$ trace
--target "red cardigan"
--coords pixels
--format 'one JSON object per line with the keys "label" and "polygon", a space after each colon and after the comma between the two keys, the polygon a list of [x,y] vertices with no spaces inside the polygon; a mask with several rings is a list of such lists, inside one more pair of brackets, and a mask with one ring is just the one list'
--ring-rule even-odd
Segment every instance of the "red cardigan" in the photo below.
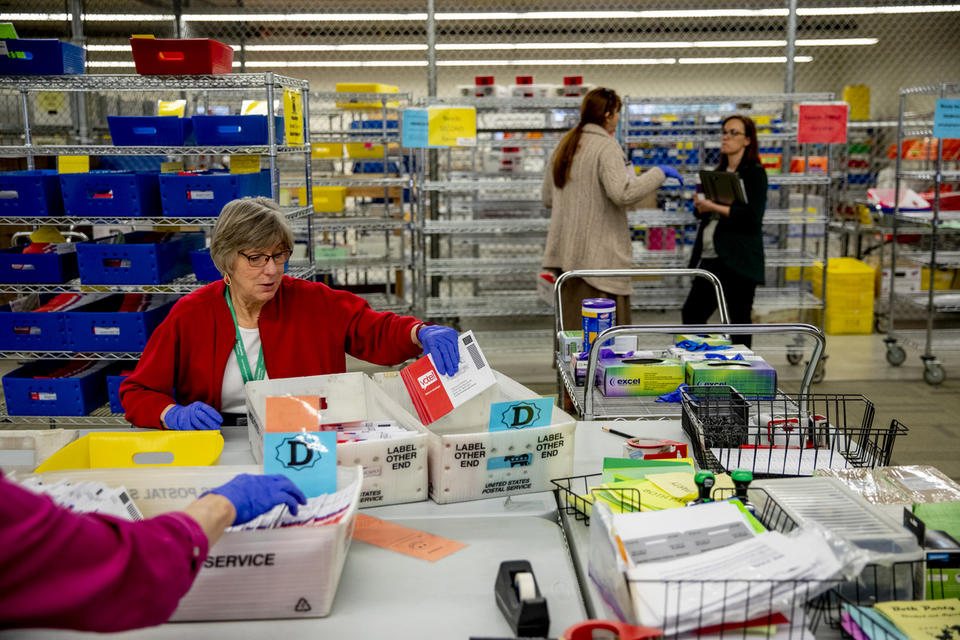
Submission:
{"label": "red cardigan", "polygon": [[[346,372],[346,353],[375,364],[394,366],[419,355],[422,350],[410,340],[411,329],[419,322],[416,318],[372,310],[365,300],[349,292],[331,289],[325,285],[284,276],[277,293],[261,310],[258,323],[267,374],[271,379],[340,373]],[[120,396],[127,420],[136,426],[162,428],[160,415],[164,408],[173,403],[184,405],[200,400],[220,411],[223,373],[236,340],[234,324],[224,297],[225,283],[218,281],[193,292],[177,301],[164,321],[153,333],[134,372],[120,386]]]}

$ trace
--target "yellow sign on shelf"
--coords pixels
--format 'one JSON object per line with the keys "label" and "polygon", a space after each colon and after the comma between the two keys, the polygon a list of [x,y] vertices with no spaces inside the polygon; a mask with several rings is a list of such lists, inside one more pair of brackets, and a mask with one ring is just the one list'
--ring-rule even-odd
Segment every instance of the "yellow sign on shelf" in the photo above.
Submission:
{"label": "yellow sign on shelf", "polygon": [[158,115],[163,116],[171,116],[184,117],[186,109],[186,100],[183,99],[169,101],[159,100],[158,103]]}
{"label": "yellow sign on shelf", "polygon": [[180,172],[184,170],[184,163],[181,161],[172,161],[168,162],[161,162],[161,173],[175,173]]}
{"label": "yellow sign on shelf", "polygon": [[62,174],[71,173],[84,173],[89,172],[89,156],[83,155],[79,156],[58,156],[58,172]]}
{"label": "yellow sign on shelf", "polygon": [[63,113],[66,108],[66,94],[62,92],[37,92],[37,107],[40,112],[49,115],[53,115]]}
{"label": "yellow sign on shelf", "polygon": [[428,109],[428,145],[433,146],[474,146],[476,142],[476,109],[472,107],[434,107]]}
{"label": "yellow sign on shelf", "polygon": [[260,155],[256,154],[250,154],[248,155],[232,155],[230,158],[230,173],[237,174],[256,173],[260,171]]}
{"label": "yellow sign on shelf", "polygon": [[302,108],[302,95],[299,90],[291,89],[284,89],[283,94],[283,108],[286,144],[291,145],[302,145],[304,142],[304,124]]}

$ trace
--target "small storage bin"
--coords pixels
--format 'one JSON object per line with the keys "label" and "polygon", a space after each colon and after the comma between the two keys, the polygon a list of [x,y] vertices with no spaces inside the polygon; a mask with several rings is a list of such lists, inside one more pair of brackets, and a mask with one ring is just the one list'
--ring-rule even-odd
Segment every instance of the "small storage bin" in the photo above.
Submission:
{"label": "small storage bin", "polygon": [[[57,311],[35,311],[39,306],[47,303],[54,299],[54,295],[44,295],[37,299],[25,298],[0,307],[0,350],[9,351],[64,351],[69,349],[67,341],[65,325],[65,313]],[[30,299],[33,303],[28,306],[22,303]],[[68,298],[71,294],[62,294],[62,299]],[[72,294],[76,298],[79,294]]]}
{"label": "small storage bin", "polygon": [[7,56],[0,56],[0,76],[7,75],[70,75],[83,74],[85,69],[85,51],[82,47],[55,39],[6,39]]}
{"label": "small storage bin", "polygon": [[[377,83],[336,83],[335,88],[335,92],[346,93],[399,93],[399,86]],[[354,99],[349,101],[339,101],[335,103],[337,108],[360,110],[382,110],[384,103],[378,101],[364,102]],[[398,101],[387,101],[386,108],[396,108],[400,105]]]}
{"label": "small storage bin", "polygon": [[[346,191],[346,187],[313,187],[313,208],[315,212],[337,213],[343,211],[345,206]],[[306,188],[302,187],[298,189],[298,198],[301,206],[306,206]]]}
{"label": "small storage bin", "polygon": [[134,364],[116,363],[106,375],[106,382],[110,409],[112,413],[124,414],[125,410],[120,401],[119,389],[123,381],[133,372]]}
{"label": "small storage bin", "polygon": [[[361,159],[382,159],[384,154],[384,148],[382,144],[367,142],[359,143],[346,143],[347,154],[350,158]],[[384,120],[372,119],[371,120],[351,121],[350,130],[362,130],[364,135],[376,135],[384,133]],[[386,137],[395,138],[399,136],[399,120],[386,120]]]}
{"label": "small storage bin", "polygon": [[270,171],[262,171],[257,173],[233,174],[223,171],[208,171],[196,173],[171,173],[161,174],[159,179],[162,207],[164,216],[185,217],[216,217],[227,203],[235,199],[251,196],[270,196]]}
{"label": "small storage bin", "polygon": [[107,120],[113,144],[119,146],[181,146],[187,143],[193,131],[192,119],[173,116],[108,116]]}
{"label": "small storage bin", "polygon": [[341,143],[311,142],[311,155],[313,159],[340,159],[343,155],[344,145]]}
{"label": "small storage bin", "polygon": [[69,348],[78,352],[134,352],[143,350],[151,334],[166,317],[176,300],[170,296],[139,294],[114,294],[65,313],[65,323]]}
{"label": "small storage bin", "polygon": [[[215,115],[193,116],[194,133],[198,145],[223,146],[268,145],[267,116],[259,115],[229,115],[225,116]],[[284,137],[283,117],[274,115],[275,137],[277,145],[282,144]]]}
{"label": "small storage bin", "polygon": [[0,282],[9,283],[47,283],[52,284],[63,283],[78,277],[78,269],[76,245],[71,243],[60,243],[52,245],[53,251],[45,253],[22,253],[26,247],[21,246],[0,250]]}
{"label": "small storage bin", "polygon": [[34,170],[32,171],[16,171],[0,173],[0,216],[63,216],[63,200],[58,172],[54,170]]}
{"label": "small storage bin", "polygon": [[137,217],[152,217],[161,215],[158,179],[159,173],[141,173],[122,171],[93,171],[86,173],[60,174],[65,213],[71,216]]}
{"label": "small storage bin", "polygon": [[191,262],[197,280],[212,282],[220,279],[222,275],[214,264],[209,249],[190,251]]}
{"label": "small storage bin", "polygon": [[87,415],[107,401],[105,372],[111,363],[107,361],[56,360],[31,362],[2,377],[2,383],[8,415],[33,415],[78,416]]}
{"label": "small storage bin", "polygon": [[82,284],[163,284],[190,272],[189,251],[203,249],[205,242],[204,232],[170,233],[140,231],[125,234],[120,237],[112,236],[92,243],[78,243],[77,248],[80,277]]}
{"label": "small storage bin", "polygon": [[143,75],[179,75],[222,74],[231,73],[234,53],[231,46],[211,39],[181,39],[131,38],[130,43],[137,73]]}
{"label": "small storage bin", "polygon": [[389,173],[394,174],[401,172],[400,165],[396,162],[390,162],[386,163],[386,172],[384,169],[384,162],[364,161],[366,162],[357,162],[353,163],[352,172],[355,174],[378,174]]}

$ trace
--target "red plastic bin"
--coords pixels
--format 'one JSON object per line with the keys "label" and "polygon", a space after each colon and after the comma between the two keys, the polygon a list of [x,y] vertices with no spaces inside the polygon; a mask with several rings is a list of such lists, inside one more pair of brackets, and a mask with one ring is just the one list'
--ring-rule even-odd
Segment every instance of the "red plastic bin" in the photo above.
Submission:
{"label": "red plastic bin", "polygon": [[229,45],[210,39],[169,39],[131,38],[130,41],[137,73],[143,75],[191,75],[224,74],[232,72],[233,50]]}

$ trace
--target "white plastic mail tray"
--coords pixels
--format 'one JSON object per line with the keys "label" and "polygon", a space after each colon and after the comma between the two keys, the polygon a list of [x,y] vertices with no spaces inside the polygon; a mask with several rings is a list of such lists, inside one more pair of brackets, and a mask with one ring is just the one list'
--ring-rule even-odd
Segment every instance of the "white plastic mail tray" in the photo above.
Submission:
{"label": "white plastic mail tray", "polygon": [[420,421],[392,399],[365,374],[352,373],[258,381],[245,384],[250,445],[256,462],[263,463],[263,441],[266,398],[270,396],[297,395],[319,396],[321,400],[321,421],[326,424],[343,422],[392,420],[410,433],[406,437],[337,444],[338,463],[342,465],[361,465],[364,470],[363,486],[360,497],[360,508],[426,500],[427,494],[427,435]]}
{"label": "white plastic mail tray", "polygon": [[[575,419],[554,405],[549,426],[490,432],[489,425],[491,403],[535,399],[540,395],[494,370],[497,384],[424,428],[429,434],[430,497],[439,504],[552,490],[551,479],[572,476],[573,464]],[[399,374],[395,372],[374,374],[374,381],[391,397],[409,411],[413,411],[413,404]]]}
{"label": "white plastic mail tray", "polygon": [[[190,590],[180,602],[171,621],[192,621],[323,617],[330,613],[352,536],[361,485],[361,470],[358,466],[338,467],[338,489],[352,488],[351,505],[337,523],[316,527],[290,527],[225,533],[209,552],[208,557]],[[49,481],[66,478],[78,481],[100,481],[112,487],[124,486],[146,518],[185,507],[207,489],[223,484],[239,473],[262,473],[257,466],[234,466],[230,467],[179,467],[175,473],[163,468],[77,470],[45,473],[40,476]]]}

